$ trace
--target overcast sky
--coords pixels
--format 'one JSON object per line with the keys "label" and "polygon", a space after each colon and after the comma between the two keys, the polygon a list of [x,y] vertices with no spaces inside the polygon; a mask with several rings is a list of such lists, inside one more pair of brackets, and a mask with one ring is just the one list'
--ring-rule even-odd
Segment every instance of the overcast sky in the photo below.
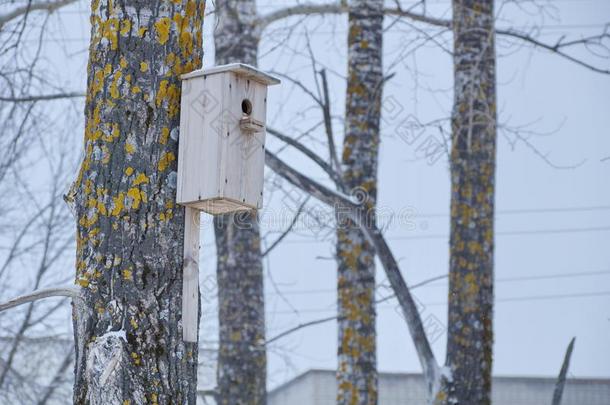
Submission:
{"label": "overcast sky", "polygon": [[[572,336],[578,337],[570,370],[574,377],[610,377],[610,186],[610,77],[585,69],[549,53],[509,43],[498,37],[498,97],[500,130],[498,145],[496,243],[496,291],[494,372],[499,375],[557,375],[566,345]],[[410,284],[448,272],[449,178],[446,154],[429,160],[420,158],[423,146],[443,140],[442,132],[433,127],[422,127],[416,142],[406,142],[404,133],[416,123],[437,121],[446,133],[452,98],[451,36],[423,26],[387,19],[384,52],[386,73],[396,73],[385,87],[379,177],[379,203],[390,243],[403,268],[403,274]],[[334,315],[336,305],[333,233],[313,225],[306,214],[302,225],[266,258],[266,277],[268,338],[306,321]],[[274,25],[262,38],[260,68],[288,73],[310,87],[314,84],[307,42],[319,65],[329,70],[337,135],[341,135],[346,71],[346,16],[314,17],[297,26],[298,18]],[[537,3],[554,6],[543,14],[529,3],[521,9],[511,4],[499,11],[497,26],[524,29],[539,26],[542,39],[552,42],[564,33],[568,39],[601,32],[610,19],[610,2],[603,0],[559,0]],[[85,85],[89,28],[87,1],[60,11],[50,20],[44,42],[45,61],[67,90],[83,90]],[[336,368],[336,324],[332,322],[305,329],[271,345],[269,357],[270,385],[274,387],[308,368]],[[417,372],[420,368],[404,322],[396,310],[395,300],[378,305],[378,370]],[[307,96],[287,81],[269,92],[268,124],[295,136],[319,122],[321,116]],[[434,350],[439,361],[444,360],[447,284],[442,280],[413,291],[422,305],[422,317],[433,325]],[[280,185],[269,171],[262,231],[283,229],[290,220],[290,212],[305,197],[297,193],[287,196],[290,186]],[[216,269],[210,218],[204,218],[201,278],[207,286]],[[216,341],[214,300],[205,301],[202,340]],[[280,156],[325,183],[324,175],[296,153],[284,149]],[[207,19],[204,66],[213,66],[212,18]],[[450,1],[427,1],[429,14],[450,18]],[[264,13],[293,2],[260,0],[259,11]],[[319,129],[307,143],[324,155],[323,134]],[[609,61],[576,52],[606,69]],[[82,124],[74,133],[74,143],[80,145],[83,131]],[[415,36],[427,35],[435,39],[423,45]],[[269,138],[270,150],[278,150],[283,145]],[[515,142],[515,129],[530,142]],[[381,285],[378,290],[379,298],[392,293]],[[385,282],[383,271],[378,265],[378,285]],[[265,243],[270,244],[278,234],[268,234]]]}

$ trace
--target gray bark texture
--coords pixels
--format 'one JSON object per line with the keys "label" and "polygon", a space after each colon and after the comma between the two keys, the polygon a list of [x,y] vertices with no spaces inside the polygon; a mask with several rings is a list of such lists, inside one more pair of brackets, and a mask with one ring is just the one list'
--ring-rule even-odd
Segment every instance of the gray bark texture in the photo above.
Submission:
{"label": "gray bark texture", "polygon": [[[263,269],[259,223],[255,212],[241,212],[216,217],[214,222],[217,252],[217,271],[219,314],[219,348],[217,370],[217,399],[220,404],[266,404],[266,361]],[[258,36],[256,30],[256,9],[254,0],[218,0],[216,4],[217,16],[217,24],[214,37],[217,64],[240,62],[257,66]]]}
{"label": "gray bark texture", "polygon": [[452,143],[450,160],[451,176],[451,208],[448,334],[446,365],[452,377],[443,379],[442,387],[436,399],[439,403],[485,405],[491,401],[493,291],[494,211],[496,153],[496,105],[494,23],[493,2],[486,0],[453,0],[454,62],[454,104],[452,118]]}
{"label": "gray bark texture", "polygon": [[[382,62],[383,0],[352,0],[349,7],[348,65],[345,121],[346,123],[342,157],[342,181],[344,190],[351,190],[358,200],[367,222],[374,224],[375,218],[374,210],[377,193],[377,165],[378,159],[381,94],[383,77]],[[337,404],[377,404],[376,328],[375,287],[375,248],[367,239],[363,232],[352,220],[338,212],[337,248],[338,276],[338,335]]]}
{"label": "gray bark texture", "polygon": [[180,74],[199,68],[202,60],[202,30],[205,4],[204,0],[178,0],[170,2],[157,0],[94,0],[91,4],[91,33],[85,113],[84,157],[76,182],[66,199],[74,203],[77,220],[76,282],[81,286],[84,305],[74,304],[74,327],[76,347],[74,403],[109,405],[162,404],[195,404],[197,379],[197,343],[185,344],[182,340],[181,322],[184,210],[175,205],[176,176],[180,110]]}

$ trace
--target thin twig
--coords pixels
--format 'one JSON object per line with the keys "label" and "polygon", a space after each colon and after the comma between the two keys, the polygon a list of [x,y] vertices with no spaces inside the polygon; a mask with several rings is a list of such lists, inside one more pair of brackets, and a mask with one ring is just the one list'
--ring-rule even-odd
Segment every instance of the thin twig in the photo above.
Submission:
{"label": "thin twig", "polygon": [[342,172],[340,162],[339,162],[335,144],[332,126],[331,111],[331,105],[326,70],[322,69],[319,73],[322,79],[323,98],[322,109],[329,150],[330,160],[334,166],[334,171],[337,172],[339,177],[342,177]]}
{"label": "thin twig", "polygon": [[311,197],[308,196],[299,207],[290,224],[288,228],[261,254],[263,258],[268,255],[274,248],[278,246],[281,242],[292,230],[296,224],[305,206]]}
{"label": "thin twig", "polygon": [[[336,320],[340,317],[335,315],[302,323],[285,331],[282,332],[266,341],[266,345],[278,340],[295,332],[308,327]],[[410,287],[409,286],[410,290],[420,287],[434,281],[449,277],[446,275],[441,275],[423,281],[415,284]],[[392,295],[390,296],[384,297],[375,301],[375,304],[379,304],[397,296]]]}

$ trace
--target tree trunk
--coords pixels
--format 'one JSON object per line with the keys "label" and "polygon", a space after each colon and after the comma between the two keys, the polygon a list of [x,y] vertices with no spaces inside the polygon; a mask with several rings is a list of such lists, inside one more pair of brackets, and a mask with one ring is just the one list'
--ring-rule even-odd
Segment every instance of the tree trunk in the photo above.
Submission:
{"label": "tree trunk", "polygon": [[203,0],[162,1],[96,0],[92,2],[92,26],[85,112],[86,124],[84,142],[85,156],[69,199],[74,198],[77,221],[77,258],[76,281],[82,288],[85,305],[74,306],[76,354],[74,402],[78,404],[196,404],[197,343],[183,343],[181,321],[184,209],[175,205],[176,176],[180,107],[180,74],[200,67],[202,54],[202,28],[205,4]]}
{"label": "tree trunk", "polygon": [[[342,178],[345,191],[350,190],[358,199],[367,221],[375,222],[374,210],[377,191],[377,170],[382,80],[382,48],[383,0],[355,0],[350,3],[348,46],[348,77],[346,101],[346,122],[342,161]],[[337,250],[338,272],[338,368],[337,373],[338,389],[337,404],[377,404],[376,331],[374,246],[370,244],[358,226],[338,212]]]}
{"label": "tree trunk", "polygon": [[454,57],[454,104],[452,120],[451,180],[450,278],[449,283],[448,336],[446,365],[451,373],[451,378],[446,378],[438,397],[440,403],[453,404],[489,404],[491,400],[493,290],[494,206],[496,137],[496,103],[494,25],[493,2],[485,0],[453,0]]}
{"label": "tree trunk", "polygon": [[[266,404],[266,363],[263,273],[259,225],[255,211],[217,216],[214,220],[217,252],[217,269],[219,312],[219,348],[217,370],[217,380],[218,400],[220,404]],[[256,66],[258,45],[259,40],[255,25],[256,13],[255,0],[218,0],[216,3],[218,24],[215,33],[216,64],[240,62]]]}

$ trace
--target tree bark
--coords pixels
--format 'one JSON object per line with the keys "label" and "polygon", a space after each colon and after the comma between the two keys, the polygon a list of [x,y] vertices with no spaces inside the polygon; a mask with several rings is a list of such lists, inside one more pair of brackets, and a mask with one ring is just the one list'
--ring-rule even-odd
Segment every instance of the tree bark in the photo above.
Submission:
{"label": "tree bark", "polygon": [[175,205],[177,155],[179,132],[180,85],[179,75],[201,67],[202,53],[202,30],[205,2],[201,0],[163,1],[93,0],[91,11],[92,24],[85,112],[86,125],[84,140],[85,156],[77,179],[67,199],[74,200],[77,219],[77,255],[76,282],[82,287],[84,304],[74,306],[76,352],[74,404],[195,404],[197,379],[197,343],[187,344],[182,341],[181,321],[184,209]]}
{"label": "tree bark", "polygon": [[[348,66],[346,104],[346,123],[342,159],[342,182],[345,190],[350,190],[358,198],[366,221],[375,222],[375,203],[377,192],[377,163],[378,159],[381,94],[383,75],[382,64],[383,0],[352,0],[349,9]],[[337,215],[338,309],[338,362],[337,379],[338,387],[337,404],[377,404],[377,394],[375,283],[375,248],[354,222],[338,211]]]}
{"label": "tree bark", "polygon": [[[256,212],[241,212],[216,217],[214,222],[217,252],[217,269],[219,312],[219,348],[217,370],[217,383],[218,401],[222,404],[266,404],[266,369],[265,322],[263,274],[260,233]],[[254,0],[218,0],[216,4],[218,22],[214,37],[217,64],[240,62],[256,66],[259,39],[256,28],[256,9]]]}
{"label": "tree bark", "polygon": [[493,2],[485,0],[453,0],[454,57],[454,104],[452,117],[451,180],[450,273],[449,282],[447,365],[451,375],[443,380],[442,388],[437,397],[438,403],[451,404],[489,404],[491,400],[493,292],[494,213],[496,137],[496,103],[494,25]]}

